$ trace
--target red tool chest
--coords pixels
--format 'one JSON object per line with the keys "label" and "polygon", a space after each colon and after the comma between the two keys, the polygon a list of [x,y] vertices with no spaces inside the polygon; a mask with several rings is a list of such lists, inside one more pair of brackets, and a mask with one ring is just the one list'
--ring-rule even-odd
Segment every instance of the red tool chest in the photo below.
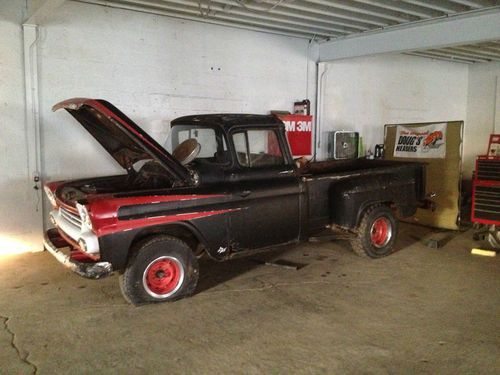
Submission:
{"label": "red tool chest", "polygon": [[489,225],[500,226],[500,134],[491,134],[487,155],[478,156],[476,160],[476,166],[473,181],[472,206],[472,222]]}

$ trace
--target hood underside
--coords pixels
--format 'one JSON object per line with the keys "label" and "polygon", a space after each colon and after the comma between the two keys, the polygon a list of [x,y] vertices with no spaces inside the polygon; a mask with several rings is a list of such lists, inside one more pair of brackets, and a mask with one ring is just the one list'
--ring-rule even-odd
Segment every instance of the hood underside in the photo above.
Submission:
{"label": "hood underside", "polygon": [[108,152],[125,170],[131,171],[134,164],[144,160],[154,160],[162,165],[177,182],[185,184],[190,182],[190,172],[183,166],[169,153],[135,123],[110,103],[103,100],[82,98],[74,98],[59,103],[53,106],[53,111],[63,108],[71,114]]}

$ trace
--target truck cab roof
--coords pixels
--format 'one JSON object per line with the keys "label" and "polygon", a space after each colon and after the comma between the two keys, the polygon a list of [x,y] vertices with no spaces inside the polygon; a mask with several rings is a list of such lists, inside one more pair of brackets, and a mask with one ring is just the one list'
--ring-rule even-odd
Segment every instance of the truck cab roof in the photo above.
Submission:
{"label": "truck cab roof", "polygon": [[257,125],[284,126],[282,122],[276,117],[272,115],[239,114],[231,113],[227,113],[223,114],[207,114],[184,116],[176,119],[171,122],[171,126],[182,125],[192,125],[194,124],[204,126],[221,126],[225,132],[229,132],[231,128],[241,126]]}

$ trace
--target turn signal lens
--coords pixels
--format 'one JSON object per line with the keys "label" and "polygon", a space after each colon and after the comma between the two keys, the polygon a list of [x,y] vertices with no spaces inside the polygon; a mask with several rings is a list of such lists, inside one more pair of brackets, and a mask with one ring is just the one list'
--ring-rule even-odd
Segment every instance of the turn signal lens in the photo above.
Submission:
{"label": "turn signal lens", "polygon": [[44,189],[45,192],[47,197],[49,200],[52,206],[55,208],[57,207],[57,204],[56,199],[54,194],[49,187],[45,186]]}
{"label": "turn signal lens", "polygon": [[87,251],[87,249],[86,242],[82,239],[81,238],[78,242],[78,244],[81,250],[85,252]]}

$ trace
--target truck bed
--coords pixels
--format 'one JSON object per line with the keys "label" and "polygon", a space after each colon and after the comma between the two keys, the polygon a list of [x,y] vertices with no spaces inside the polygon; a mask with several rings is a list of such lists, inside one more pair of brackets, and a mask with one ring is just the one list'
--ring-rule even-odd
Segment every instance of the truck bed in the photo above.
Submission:
{"label": "truck bed", "polygon": [[[356,200],[355,195],[363,195],[366,190],[364,198],[376,202],[385,200],[382,193],[386,187],[396,186],[394,199],[399,202],[420,200],[424,198],[425,192],[424,163],[380,160],[354,159],[356,160],[339,161],[335,160],[310,163],[300,170],[305,180],[307,191],[307,202],[309,217],[309,234],[324,230],[325,225],[333,224],[349,230],[357,220],[355,211],[350,217],[346,216],[346,209],[349,205],[348,200]],[[349,191],[349,185],[356,186],[354,194],[339,196],[338,191]],[[335,212],[344,212],[340,219]],[[342,183],[342,189],[335,189]]]}
{"label": "truck bed", "polygon": [[419,165],[421,163],[384,160],[370,160],[363,158],[357,158],[359,159],[343,160],[332,160],[308,163],[301,171],[304,176],[310,176],[351,173],[353,172],[366,171],[367,174],[374,169],[378,170],[385,168],[412,165],[410,164]]}

